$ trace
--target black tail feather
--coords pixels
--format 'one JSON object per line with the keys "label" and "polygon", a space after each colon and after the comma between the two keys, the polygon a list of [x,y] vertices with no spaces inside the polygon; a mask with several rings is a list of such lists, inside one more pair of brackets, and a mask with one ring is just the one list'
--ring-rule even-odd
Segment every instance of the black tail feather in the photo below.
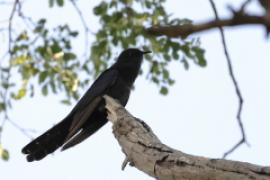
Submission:
{"label": "black tail feather", "polygon": [[109,121],[105,118],[97,118],[97,120],[92,122],[93,123],[86,124],[86,125],[81,131],[68,141],[67,142],[62,148],[61,151],[63,151],[76,145],[80,143],[93,134],[104,125]]}
{"label": "black tail feather", "polygon": [[22,153],[27,154],[27,161],[32,162],[30,161],[40,160],[60,147],[63,146],[62,151],[78,144],[94,133],[103,126],[107,122],[106,113],[104,112],[100,113],[99,111],[95,111],[91,116],[81,128],[82,130],[78,129],[79,132],[73,136],[67,138],[70,133],[70,128],[74,122],[74,118],[71,116],[69,116],[59,123],[34,140],[27,145],[22,149]]}
{"label": "black tail feather", "polygon": [[27,159],[28,161],[39,160],[45,157],[46,155],[51,153],[64,144],[69,127],[70,126],[72,122],[72,118],[68,117],[53,127],[37,138],[28,144],[22,149],[22,153],[27,154]]}

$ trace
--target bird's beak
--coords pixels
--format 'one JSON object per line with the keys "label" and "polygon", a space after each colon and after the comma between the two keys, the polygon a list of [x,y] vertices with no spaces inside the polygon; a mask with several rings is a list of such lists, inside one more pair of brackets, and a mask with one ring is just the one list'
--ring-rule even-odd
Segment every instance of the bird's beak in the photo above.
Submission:
{"label": "bird's beak", "polygon": [[152,51],[143,51],[143,54],[147,54],[152,53]]}

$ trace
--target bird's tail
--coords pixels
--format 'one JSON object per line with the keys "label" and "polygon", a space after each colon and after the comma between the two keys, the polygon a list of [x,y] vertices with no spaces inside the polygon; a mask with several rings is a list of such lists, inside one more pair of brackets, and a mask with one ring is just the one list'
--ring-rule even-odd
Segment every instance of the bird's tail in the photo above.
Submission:
{"label": "bird's tail", "polygon": [[36,160],[40,160],[50,153],[54,152],[54,151],[65,143],[69,128],[71,125],[72,121],[72,117],[69,116],[50,129],[25,146],[22,150],[22,153],[27,154],[27,161],[31,162],[32,161]]}
{"label": "bird's tail", "polygon": [[37,161],[43,159],[47,155],[53,152],[60,147],[63,146],[62,150],[65,150],[78,144],[94,133],[107,123],[106,115],[102,113],[94,112],[90,121],[86,122],[81,128],[77,129],[77,131],[71,134],[70,130],[73,125],[74,117],[70,116],[67,117],[56,125],[32,141],[28,144],[22,149],[22,153],[26,154],[27,161],[31,162],[36,160]]}
{"label": "bird's tail", "polygon": [[63,151],[76,145],[80,143],[93,134],[108,122],[106,115],[98,112],[94,112],[92,116],[92,122],[91,120],[86,122],[80,131],[67,141],[65,143],[61,150]]}

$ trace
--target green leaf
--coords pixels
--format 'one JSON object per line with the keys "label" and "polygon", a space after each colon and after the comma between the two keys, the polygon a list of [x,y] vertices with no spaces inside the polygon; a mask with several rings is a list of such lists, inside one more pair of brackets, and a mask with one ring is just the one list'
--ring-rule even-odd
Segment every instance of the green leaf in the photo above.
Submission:
{"label": "green leaf", "polygon": [[166,69],[164,69],[162,73],[163,75],[164,80],[165,79],[169,79],[169,71]]}
{"label": "green leaf", "polygon": [[11,60],[11,64],[14,65],[19,65],[24,63],[28,58],[26,54],[22,55],[20,55],[15,57],[15,58]]}
{"label": "green leaf", "polygon": [[76,59],[76,55],[74,53],[66,52],[68,53],[64,53],[64,58],[63,56],[64,60],[71,60]]}
{"label": "green leaf", "polygon": [[39,25],[44,25],[46,23],[46,19],[45,18],[41,18],[38,22]]}
{"label": "green leaf", "polygon": [[42,18],[38,21],[37,25],[33,31],[35,33],[40,33],[44,31],[44,27],[46,22],[46,19]]}
{"label": "green leaf", "polygon": [[202,49],[198,47],[194,47],[193,50],[195,53],[195,55],[198,61],[198,63],[201,67],[205,67],[207,64],[205,59],[204,54],[205,51]]}
{"label": "green leaf", "polygon": [[184,52],[187,57],[192,58],[191,51],[190,53],[190,48],[188,43],[186,43],[186,44],[180,47],[180,49]]}
{"label": "green leaf", "polygon": [[158,67],[159,63],[157,61],[153,61],[152,66],[150,72],[154,74],[159,74],[160,73],[159,69],[159,65]]}
{"label": "green leaf", "polygon": [[53,7],[54,3],[54,0],[49,0],[49,7]]}
{"label": "green leaf", "polygon": [[70,36],[75,37],[80,33],[77,31],[73,31],[69,33]]}
{"label": "green leaf", "polygon": [[169,85],[173,85],[175,82],[176,81],[172,79],[168,79],[168,83]]}
{"label": "green leaf", "polygon": [[167,95],[168,93],[168,88],[164,86],[163,85],[160,89],[160,93],[163,95]]}
{"label": "green leaf", "polygon": [[66,105],[71,105],[71,104],[70,100],[63,100],[60,102]]}
{"label": "green leaf", "polygon": [[177,51],[173,51],[173,58],[176,60],[180,59],[179,58],[178,52]]}
{"label": "green leaf", "polygon": [[[0,103],[0,112],[5,110],[6,108],[6,107],[5,103],[1,102]],[[0,132],[1,134],[1,130]]]}
{"label": "green leaf", "polygon": [[56,1],[58,5],[58,6],[62,7],[64,4],[64,0],[56,0]]}
{"label": "green leaf", "polygon": [[115,7],[117,7],[117,1],[113,1],[115,0],[111,1],[110,5],[109,6],[110,8]]}
{"label": "green leaf", "polygon": [[55,41],[53,44],[54,45],[50,45],[52,46],[50,47],[52,51],[53,55],[54,54],[61,52],[62,52],[62,49],[59,43]]}
{"label": "green leaf", "polygon": [[153,76],[151,79],[155,84],[159,84],[159,79],[157,77]]}
{"label": "green leaf", "polygon": [[189,68],[189,64],[185,57],[180,61],[184,64],[185,71],[186,70],[190,69]]}
{"label": "green leaf", "polygon": [[45,81],[46,77],[48,76],[48,72],[46,71],[44,71],[40,73],[39,76],[39,81],[38,79],[39,84]]}
{"label": "green leaf", "polygon": [[50,85],[52,92],[56,94],[57,92],[56,86],[54,81],[52,79],[50,82]]}
{"label": "green leaf", "polygon": [[9,157],[9,153],[5,148],[2,152],[1,156],[4,161],[8,161],[10,156]]}
{"label": "green leaf", "polygon": [[48,86],[46,85],[45,84],[42,88],[42,94],[45,96],[49,95],[48,94]]}
{"label": "green leaf", "polygon": [[11,85],[5,82],[4,82],[1,84],[4,89],[8,89],[10,86]]}
{"label": "green leaf", "polygon": [[8,161],[9,159],[9,152],[5,149],[3,148],[1,144],[0,145],[0,154],[1,158],[5,161]]}
{"label": "green leaf", "polygon": [[147,9],[151,9],[152,6],[153,8],[153,2],[148,0],[146,0],[145,3],[145,5]]}
{"label": "green leaf", "polygon": [[27,40],[29,39],[29,37],[27,33],[28,32],[24,30],[22,33],[20,33],[16,39],[16,41]]}
{"label": "green leaf", "polygon": [[171,56],[170,58],[169,54],[165,53],[164,55],[163,53],[163,56],[166,61],[170,61],[171,60]]}
{"label": "green leaf", "polygon": [[21,99],[22,98],[26,95],[26,90],[23,86],[22,88],[20,88],[16,95],[13,95],[13,98],[17,100]]}
{"label": "green leaf", "polygon": [[107,12],[108,4],[107,3],[103,1],[104,2],[100,2],[102,3],[94,8],[94,13],[95,15],[99,15],[107,13],[106,10]]}

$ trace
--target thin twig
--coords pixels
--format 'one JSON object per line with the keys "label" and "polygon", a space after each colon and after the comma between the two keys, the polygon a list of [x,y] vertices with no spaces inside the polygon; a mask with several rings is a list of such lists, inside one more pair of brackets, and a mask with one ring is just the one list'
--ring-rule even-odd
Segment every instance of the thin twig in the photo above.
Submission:
{"label": "thin twig", "polygon": [[75,9],[79,16],[84,27],[86,31],[90,31],[90,29],[88,27],[86,22],[80,9],[75,1],[76,0],[70,0],[71,3]]}
{"label": "thin twig", "polygon": [[244,11],[246,7],[252,0],[247,0],[241,5],[240,10],[240,12],[244,12]]}
{"label": "thin twig", "polygon": [[36,131],[32,129],[27,129],[23,128],[19,125],[10,119],[7,119],[7,123],[8,122],[22,133],[27,137],[30,139],[33,139],[33,136],[30,135],[29,132],[35,133]]}
{"label": "thin twig", "polygon": [[32,30],[32,28],[36,26],[36,22],[30,17],[26,16],[25,15],[22,11],[22,6],[20,2],[18,5],[18,17],[20,17],[25,24],[28,29]]}
{"label": "thin twig", "polygon": [[1,126],[0,137],[0,143],[1,141],[1,140],[3,128],[7,122],[9,123],[13,126],[23,134],[30,139],[33,139],[33,136],[28,133],[36,133],[36,130],[32,129],[21,128],[23,127],[19,125],[10,119],[7,115],[6,113],[5,116],[5,121],[2,121],[1,125],[0,128]]}
{"label": "thin twig", "polygon": [[[242,136],[239,142],[234,145],[231,149],[224,153],[223,158],[224,158],[234,151],[235,150],[241,145],[244,143],[248,144],[246,138],[246,136],[242,121],[241,116],[243,104],[243,98],[237,81],[233,71],[232,62],[228,52],[227,46],[225,38],[224,30],[223,29],[221,25],[219,28],[221,36],[223,46],[225,55],[226,57],[229,73],[235,88],[236,94],[238,98],[239,103],[237,115],[236,117],[238,122],[239,127],[241,131]],[[217,10],[215,4],[213,0],[209,0],[210,3],[214,12],[216,20],[219,20],[219,18]]]}
{"label": "thin twig", "polygon": [[[13,20],[16,10],[17,7],[20,2],[18,1],[20,0],[15,0],[11,13],[9,17],[8,24],[8,54],[11,55],[12,53],[12,26]],[[7,113],[7,108],[5,108],[4,113],[4,118],[1,124],[1,128],[2,130],[4,126],[7,120],[9,120],[8,111]],[[6,88],[3,93],[3,102],[7,107],[8,105],[8,88]],[[11,63],[9,63],[8,71],[7,74],[6,81],[7,85],[9,83],[11,67]],[[2,131],[0,133],[0,142],[1,140]]]}
{"label": "thin twig", "polygon": [[[20,3],[19,0],[15,0],[11,13],[9,18],[8,31],[8,35],[9,39],[8,44],[8,52],[11,56],[12,52],[11,48],[12,44],[12,28],[13,18],[16,11],[16,8],[19,4]],[[10,64],[9,62],[9,68],[7,78],[7,84],[8,84],[10,77],[11,62]],[[8,89],[6,89],[4,95],[4,103],[7,104],[7,97]]]}
{"label": "thin twig", "polygon": [[9,44],[8,48],[10,54],[11,51],[12,37],[12,23],[14,15],[16,11],[16,8],[19,3],[19,0],[15,0],[14,5],[13,3],[13,7],[9,18],[8,31],[8,39],[9,37],[8,41],[9,39],[8,46]]}
{"label": "thin twig", "polygon": [[91,32],[85,20],[81,10],[80,9],[75,1],[76,0],[70,0],[70,1],[77,13],[80,19],[84,29],[85,48],[84,55],[83,55],[85,59],[87,56],[87,55],[89,44],[89,33]]}

